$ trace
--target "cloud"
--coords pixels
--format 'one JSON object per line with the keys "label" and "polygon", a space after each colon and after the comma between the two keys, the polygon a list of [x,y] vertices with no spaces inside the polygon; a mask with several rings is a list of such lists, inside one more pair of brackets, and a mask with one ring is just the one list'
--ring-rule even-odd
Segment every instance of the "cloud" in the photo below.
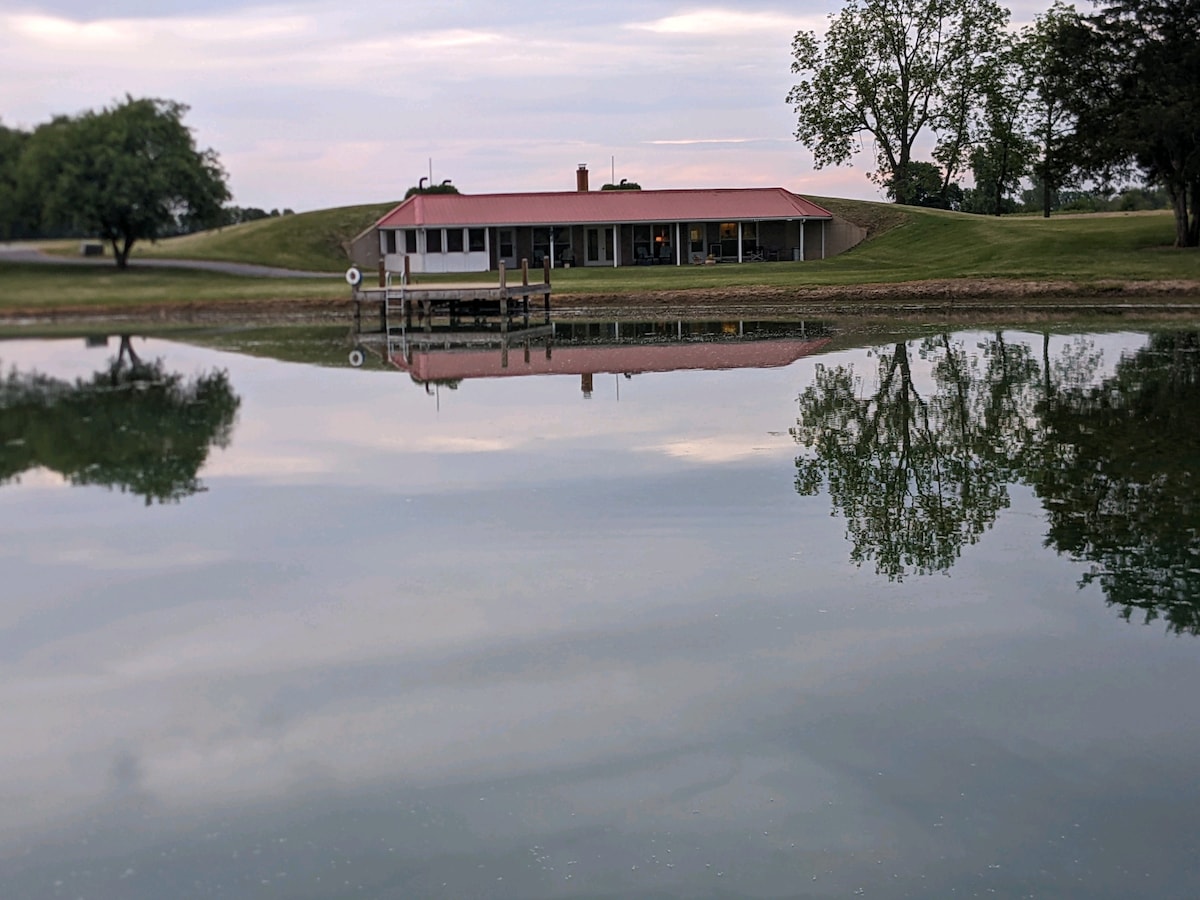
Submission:
{"label": "cloud", "polygon": [[749,12],[739,8],[706,8],[672,15],[646,22],[630,23],[624,27],[631,30],[648,32],[659,35],[686,36],[710,36],[724,38],[734,35],[790,35],[799,29],[812,27],[813,16],[798,17],[774,12]]}

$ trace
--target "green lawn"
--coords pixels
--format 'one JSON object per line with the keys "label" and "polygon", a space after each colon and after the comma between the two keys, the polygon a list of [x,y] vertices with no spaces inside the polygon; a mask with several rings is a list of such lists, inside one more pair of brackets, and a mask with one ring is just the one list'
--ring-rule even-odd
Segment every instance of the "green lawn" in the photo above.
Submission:
{"label": "green lawn", "polygon": [[259,301],[289,299],[335,299],[348,297],[348,287],[339,279],[278,279],[250,278],[178,269],[131,269],[121,273],[114,268],[58,264],[5,263],[0,256],[0,309],[49,310],[60,308],[94,308],[98,310],[176,303],[182,306],[221,301]]}
{"label": "green lawn", "polygon": [[[760,286],[778,288],[955,279],[999,278],[1036,281],[1161,280],[1200,282],[1200,251],[1172,249],[1173,223],[1169,213],[1052,217],[987,217],[845,200],[822,200],[836,212],[870,227],[876,235],[848,253],[824,261],[681,266],[558,269],[551,275],[556,295],[615,294]],[[349,290],[341,279],[261,279],[183,270],[131,270],[123,273],[104,267],[22,265],[0,262],[0,309],[49,309],[57,307],[126,307],[147,304],[346,298]],[[354,233],[388,208],[387,204],[370,207],[351,207],[260,221],[214,232],[175,239],[144,248],[146,255],[228,260],[336,272],[348,265],[334,248],[334,235]],[[460,276],[421,276],[420,281],[465,280]],[[494,282],[494,272],[465,277]],[[533,282],[542,279],[539,270],[530,273]]]}

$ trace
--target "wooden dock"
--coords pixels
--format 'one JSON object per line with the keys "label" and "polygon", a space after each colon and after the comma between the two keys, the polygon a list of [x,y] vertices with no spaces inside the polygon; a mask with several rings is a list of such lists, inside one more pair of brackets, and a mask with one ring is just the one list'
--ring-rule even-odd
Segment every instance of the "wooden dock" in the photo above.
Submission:
{"label": "wooden dock", "polygon": [[[390,350],[423,342],[418,335],[430,343],[443,343],[445,336],[434,320],[441,319],[456,329],[468,320],[479,328],[477,339],[507,342],[505,336],[511,332],[529,332],[532,324],[530,320],[530,301],[540,298],[546,326],[550,321],[551,288],[549,260],[545,262],[542,283],[530,283],[528,260],[522,260],[519,282],[511,282],[502,262],[497,282],[445,282],[413,283],[406,256],[404,273],[387,272],[380,266],[379,287],[362,287],[361,272],[352,268],[346,275],[352,289],[354,350],[350,357],[352,365],[362,365],[364,342],[383,341]],[[364,307],[370,313],[377,308],[378,328],[364,327]]]}
{"label": "wooden dock", "polygon": [[549,260],[545,262],[542,283],[530,283],[528,260],[522,260],[520,283],[510,283],[504,264],[500,265],[498,282],[443,282],[415,283],[407,269],[407,257],[403,273],[380,271],[379,287],[367,287],[351,283],[356,324],[361,323],[362,307],[380,306],[381,324],[385,329],[399,317],[408,327],[412,327],[414,315],[419,322],[443,311],[452,316],[461,311],[469,313],[478,310],[485,310],[502,317],[519,313],[525,316],[530,312],[530,298],[540,298],[545,312],[549,315],[551,292]]}

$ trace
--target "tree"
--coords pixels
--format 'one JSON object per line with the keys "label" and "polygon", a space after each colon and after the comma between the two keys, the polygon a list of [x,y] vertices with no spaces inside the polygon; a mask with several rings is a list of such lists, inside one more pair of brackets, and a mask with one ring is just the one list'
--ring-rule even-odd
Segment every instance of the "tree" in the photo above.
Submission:
{"label": "tree", "polygon": [[1200,0],[1102,0],[1103,8],[1059,32],[1057,40],[1061,56],[1073,58],[1066,100],[1076,120],[1076,152],[1085,170],[1107,182],[1136,166],[1150,183],[1163,186],[1170,197],[1175,219],[1175,246],[1196,247],[1200,242],[1200,101]]}
{"label": "tree", "polygon": [[0,122],[0,240],[9,240],[24,236],[27,230],[22,221],[21,205],[18,190],[18,170],[19,162],[29,137],[27,133],[6,127]]}
{"label": "tree", "polygon": [[129,336],[123,336],[118,355],[105,370],[72,383],[36,374],[21,374],[15,371],[0,379],[0,485],[37,466],[57,472],[74,485],[102,485],[144,497],[146,504],[176,502],[203,489],[198,476],[211,448],[228,446],[240,401],[223,370],[187,379],[167,371],[161,361],[145,362],[135,354]]}
{"label": "tree", "polygon": [[969,160],[975,184],[969,205],[970,211],[1000,215],[1015,205],[1006,201],[1007,196],[1019,192],[1022,179],[1029,169],[1034,146],[1026,131],[1026,119],[1037,55],[1033,29],[1025,29],[1020,34],[1006,37],[994,61],[993,76],[985,86],[982,116],[982,131],[980,139],[970,152]]}
{"label": "tree", "polygon": [[903,194],[909,198],[907,202],[912,205],[934,208],[957,209],[962,205],[963,193],[958,184],[946,182],[941,169],[933,163],[922,161],[910,161],[904,178],[885,182],[884,186],[888,196],[894,199]]}
{"label": "tree", "polygon": [[1022,35],[1025,45],[1023,59],[1029,79],[1031,94],[1027,117],[1027,127],[1036,158],[1031,167],[1034,183],[1039,192],[1040,205],[1043,216],[1048,218],[1058,202],[1059,191],[1072,185],[1072,174],[1077,167],[1076,149],[1072,147],[1078,99],[1073,96],[1074,72],[1078,62],[1078,49],[1070,36],[1077,33],[1079,19],[1074,7],[1056,0],[1047,12],[1036,18],[1032,27]]}
{"label": "tree", "polygon": [[118,269],[126,268],[131,248],[139,240],[151,240],[178,231],[182,224],[219,223],[222,205],[229,197],[224,174],[214,150],[198,150],[191,132],[181,121],[188,108],[176,102],[157,99],[135,99],[129,96],[122,102],[98,112],[90,111],[75,118],[59,117],[34,131],[23,156],[19,175],[27,191],[37,194],[43,227],[68,225],[94,234],[111,244]]}
{"label": "tree", "polygon": [[992,71],[991,63],[1008,15],[994,0],[850,0],[841,12],[833,16],[822,41],[812,32],[798,31],[793,42],[792,72],[805,77],[789,91],[788,100],[797,114],[796,139],[813,151],[816,167],[847,164],[861,145],[862,135],[869,135],[875,146],[877,169],[870,177],[881,185],[892,183],[897,203],[910,203],[909,184],[914,144],[927,130],[937,137],[932,156],[942,165],[945,186],[953,182],[972,141],[978,103]]}

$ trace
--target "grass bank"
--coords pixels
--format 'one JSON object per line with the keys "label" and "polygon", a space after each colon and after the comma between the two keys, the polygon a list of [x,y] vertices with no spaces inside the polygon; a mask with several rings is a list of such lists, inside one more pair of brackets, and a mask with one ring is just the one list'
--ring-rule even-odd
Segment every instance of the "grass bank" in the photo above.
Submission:
{"label": "grass bank", "polygon": [[[731,299],[785,304],[832,298],[849,303],[870,297],[884,303],[934,297],[990,297],[1171,295],[1186,302],[1200,302],[1200,251],[1172,249],[1173,223],[1168,212],[1052,217],[986,217],[857,201],[821,199],[833,212],[866,226],[873,236],[850,252],[822,261],[689,266],[577,268],[552,273],[559,305],[650,302],[667,297],[684,304],[694,296],[716,303]],[[159,307],[164,310],[222,303],[257,307],[342,301],[349,293],[341,280],[263,279],[194,271],[133,268],[124,274],[105,267],[5,263],[0,256],[0,314],[31,314],[68,309],[90,311]],[[143,249],[144,255],[257,263],[288,268],[342,271],[347,262],[333,246],[385,212],[388,203],[262,220],[218,231],[165,241]]]}

